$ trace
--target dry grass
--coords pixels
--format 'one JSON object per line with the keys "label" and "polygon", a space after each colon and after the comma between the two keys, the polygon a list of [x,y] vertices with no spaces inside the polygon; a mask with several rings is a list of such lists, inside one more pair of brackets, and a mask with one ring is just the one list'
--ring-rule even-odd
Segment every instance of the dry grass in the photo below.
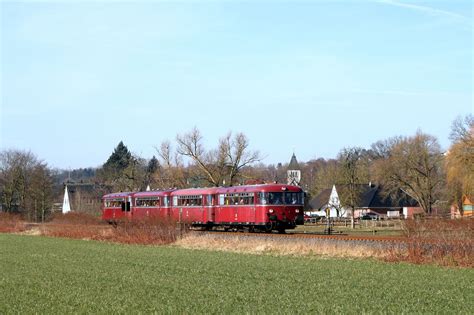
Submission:
{"label": "dry grass", "polygon": [[29,231],[24,234],[36,234],[48,236],[90,240],[97,240],[131,244],[158,245],[173,243],[181,233],[176,227],[175,221],[165,220],[129,221],[123,221],[114,226],[103,222],[98,218],[94,216],[82,213],[69,213],[64,215],[59,214],[55,216],[52,222],[40,225]]}
{"label": "dry grass", "polygon": [[182,232],[177,227],[176,222],[172,220],[155,219],[150,221],[125,221],[120,224],[113,230],[113,234],[111,240],[122,243],[135,244],[141,244],[160,245],[174,243]]}
{"label": "dry grass", "polygon": [[0,212],[0,233],[17,233],[25,231],[27,229],[26,224],[26,222],[22,220],[20,215]]}
{"label": "dry grass", "polygon": [[169,244],[176,241],[178,237],[186,232],[177,228],[176,222],[169,220],[162,220],[158,219],[143,221],[123,221],[114,226],[104,222],[98,217],[84,213],[73,212],[66,214],[55,214],[51,222],[41,224],[33,223],[29,223],[21,219],[21,215],[15,215],[4,213],[0,213],[0,233],[18,233],[30,235],[42,235],[54,237],[72,238],[77,239],[106,241],[131,244],[156,245]]}
{"label": "dry grass", "polygon": [[67,224],[88,225],[93,225],[104,224],[100,217],[95,216],[90,214],[78,212],[70,212],[65,214],[59,213],[54,214],[52,218],[51,223],[58,224]]}
{"label": "dry grass", "polygon": [[388,260],[397,261],[406,261],[417,264],[426,263],[432,263],[445,266],[453,266],[474,267],[474,219],[460,219],[456,220],[446,219],[437,219],[428,218],[416,220],[408,220],[404,223],[403,230],[409,241],[405,252],[390,252],[388,256]]}
{"label": "dry grass", "polygon": [[319,255],[331,257],[348,257],[361,258],[372,257],[381,258],[385,257],[385,253],[382,251],[369,246],[358,245],[342,242],[327,242],[323,240],[316,243],[310,243],[305,240],[299,240],[283,241],[280,239],[263,239],[244,237],[245,238],[235,237],[225,237],[214,235],[202,235],[189,234],[184,237],[176,241],[174,245],[189,249],[195,249],[214,250],[241,253],[255,254],[259,255],[263,254],[293,256],[308,256]]}

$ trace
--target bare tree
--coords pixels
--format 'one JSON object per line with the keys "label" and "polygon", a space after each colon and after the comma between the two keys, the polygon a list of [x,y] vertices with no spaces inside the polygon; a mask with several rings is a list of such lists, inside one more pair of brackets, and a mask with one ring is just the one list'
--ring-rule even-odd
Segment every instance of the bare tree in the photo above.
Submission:
{"label": "bare tree", "polygon": [[[205,178],[211,185],[216,186],[223,184],[233,185],[244,167],[261,160],[260,155],[258,151],[253,152],[248,150],[249,143],[247,138],[244,134],[239,133],[232,137],[232,133],[229,132],[226,136],[220,139],[218,148],[214,150],[206,151],[202,143],[203,138],[200,132],[197,128],[193,128],[190,132],[183,135],[178,135],[176,138],[178,145],[177,152],[181,155],[190,158],[200,170],[204,174],[203,178]],[[228,182],[224,182],[227,178]]]}
{"label": "bare tree", "polygon": [[339,178],[340,173],[339,169],[340,165],[337,160],[331,159],[329,160],[320,159],[307,162],[304,169],[303,168],[302,182],[306,184],[310,194],[314,196],[318,195],[319,193],[336,183],[343,182]]}
{"label": "bare tree", "polygon": [[[176,139],[178,146],[177,153],[183,156],[190,158],[199,168],[204,174],[209,183],[215,186],[219,186],[221,179],[222,172],[216,171],[224,167],[218,165],[212,159],[216,157],[217,154],[207,154],[202,143],[203,138],[199,130],[195,127],[190,132],[183,135],[177,135]],[[222,155],[224,153],[218,152]]]}
{"label": "bare tree", "polygon": [[178,154],[174,153],[170,141],[165,141],[161,143],[160,148],[154,147],[158,154],[159,164],[158,170],[155,175],[155,179],[159,184],[163,188],[170,188],[172,187],[183,188],[187,186],[187,178],[185,169],[182,160]]}
{"label": "bare tree", "polygon": [[345,207],[347,206],[351,208],[351,227],[354,228],[355,214],[355,210],[361,203],[362,187],[361,183],[366,183],[368,180],[368,166],[364,157],[364,151],[362,148],[355,147],[351,148],[345,148],[340,152],[338,157],[339,165],[339,179],[344,186],[343,190],[338,193],[341,201],[341,205]]}
{"label": "bare tree", "polygon": [[29,188],[30,204],[28,214],[30,220],[39,221],[44,222],[51,209],[53,194],[53,184],[51,171],[45,163],[40,162],[35,165],[31,171],[31,184]]}
{"label": "bare tree", "polygon": [[51,171],[46,164],[39,160],[33,153],[16,150],[5,150],[0,153],[0,192],[2,209],[6,212],[16,212],[21,213],[31,220],[44,219],[47,213],[51,210],[52,200],[52,180]]}
{"label": "bare tree", "polygon": [[452,124],[451,128],[450,139],[454,142],[459,142],[472,143],[474,136],[474,115],[470,114],[464,117],[460,116],[455,119]]}
{"label": "bare tree", "polygon": [[241,170],[245,167],[256,162],[260,162],[261,158],[259,151],[248,151],[249,142],[246,136],[242,133],[237,133],[232,139],[230,131],[227,136],[221,140],[220,149],[226,153],[227,160],[229,165],[228,170],[229,185],[233,185],[236,177],[240,174]]}
{"label": "bare tree", "polygon": [[372,160],[386,159],[390,157],[392,149],[394,146],[402,142],[404,139],[400,136],[395,136],[397,137],[392,137],[385,140],[381,140],[371,145],[371,149],[369,150],[369,154]]}
{"label": "bare tree", "polygon": [[443,187],[443,156],[436,138],[432,136],[424,134],[418,131],[416,135],[412,137],[404,138],[396,143],[390,148],[390,152],[388,157],[380,161],[381,165],[378,169],[378,178],[388,192],[395,194],[400,188],[417,201],[427,214],[431,214],[433,205],[439,196]]}

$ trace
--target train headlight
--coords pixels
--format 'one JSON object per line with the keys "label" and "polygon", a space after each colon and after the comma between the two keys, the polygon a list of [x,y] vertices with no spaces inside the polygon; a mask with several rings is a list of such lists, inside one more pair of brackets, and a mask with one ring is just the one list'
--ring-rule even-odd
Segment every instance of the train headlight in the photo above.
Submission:
{"label": "train headlight", "polygon": [[269,212],[270,213],[274,213],[274,210],[273,209],[269,209],[268,213]]}
{"label": "train headlight", "polygon": [[295,213],[299,213],[300,211],[301,210],[297,209],[296,208]]}

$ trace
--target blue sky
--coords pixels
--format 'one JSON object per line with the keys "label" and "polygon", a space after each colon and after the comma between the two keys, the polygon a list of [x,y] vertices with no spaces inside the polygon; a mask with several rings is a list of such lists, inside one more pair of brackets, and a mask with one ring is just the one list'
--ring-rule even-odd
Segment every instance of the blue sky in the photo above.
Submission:
{"label": "blue sky", "polygon": [[72,168],[99,166],[105,162],[119,141],[123,140],[131,151],[149,159],[163,140],[170,140],[196,126],[203,133],[208,148],[215,147],[219,138],[229,131],[246,133],[252,150],[258,150],[265,156],[264,163],[289,162],[293,149],[301,162],[316,158],[334,158],[342,148],[354,146],[368,147],[376,141],[399,135],[413,135],[419,129],[438,138],[443,148],[448,148],[451,122],[458,116],[473,113],[473,41],[471,1],[247,1],[193,1],[171,2],[143,1],[1,2],[1,149],[30,150],[53,167]]}

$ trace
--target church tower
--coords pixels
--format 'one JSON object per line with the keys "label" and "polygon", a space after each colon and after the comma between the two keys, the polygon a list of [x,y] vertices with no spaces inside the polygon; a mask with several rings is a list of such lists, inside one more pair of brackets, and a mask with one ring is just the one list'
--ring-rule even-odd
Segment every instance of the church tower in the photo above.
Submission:
{"label": "church tower", "polygon": [[287,183],[288,185],[292,185],[299,186],[299,185],[301,181],[301,170],[297,161],[295,154],[293,153],[292,157],[287,170]]}

